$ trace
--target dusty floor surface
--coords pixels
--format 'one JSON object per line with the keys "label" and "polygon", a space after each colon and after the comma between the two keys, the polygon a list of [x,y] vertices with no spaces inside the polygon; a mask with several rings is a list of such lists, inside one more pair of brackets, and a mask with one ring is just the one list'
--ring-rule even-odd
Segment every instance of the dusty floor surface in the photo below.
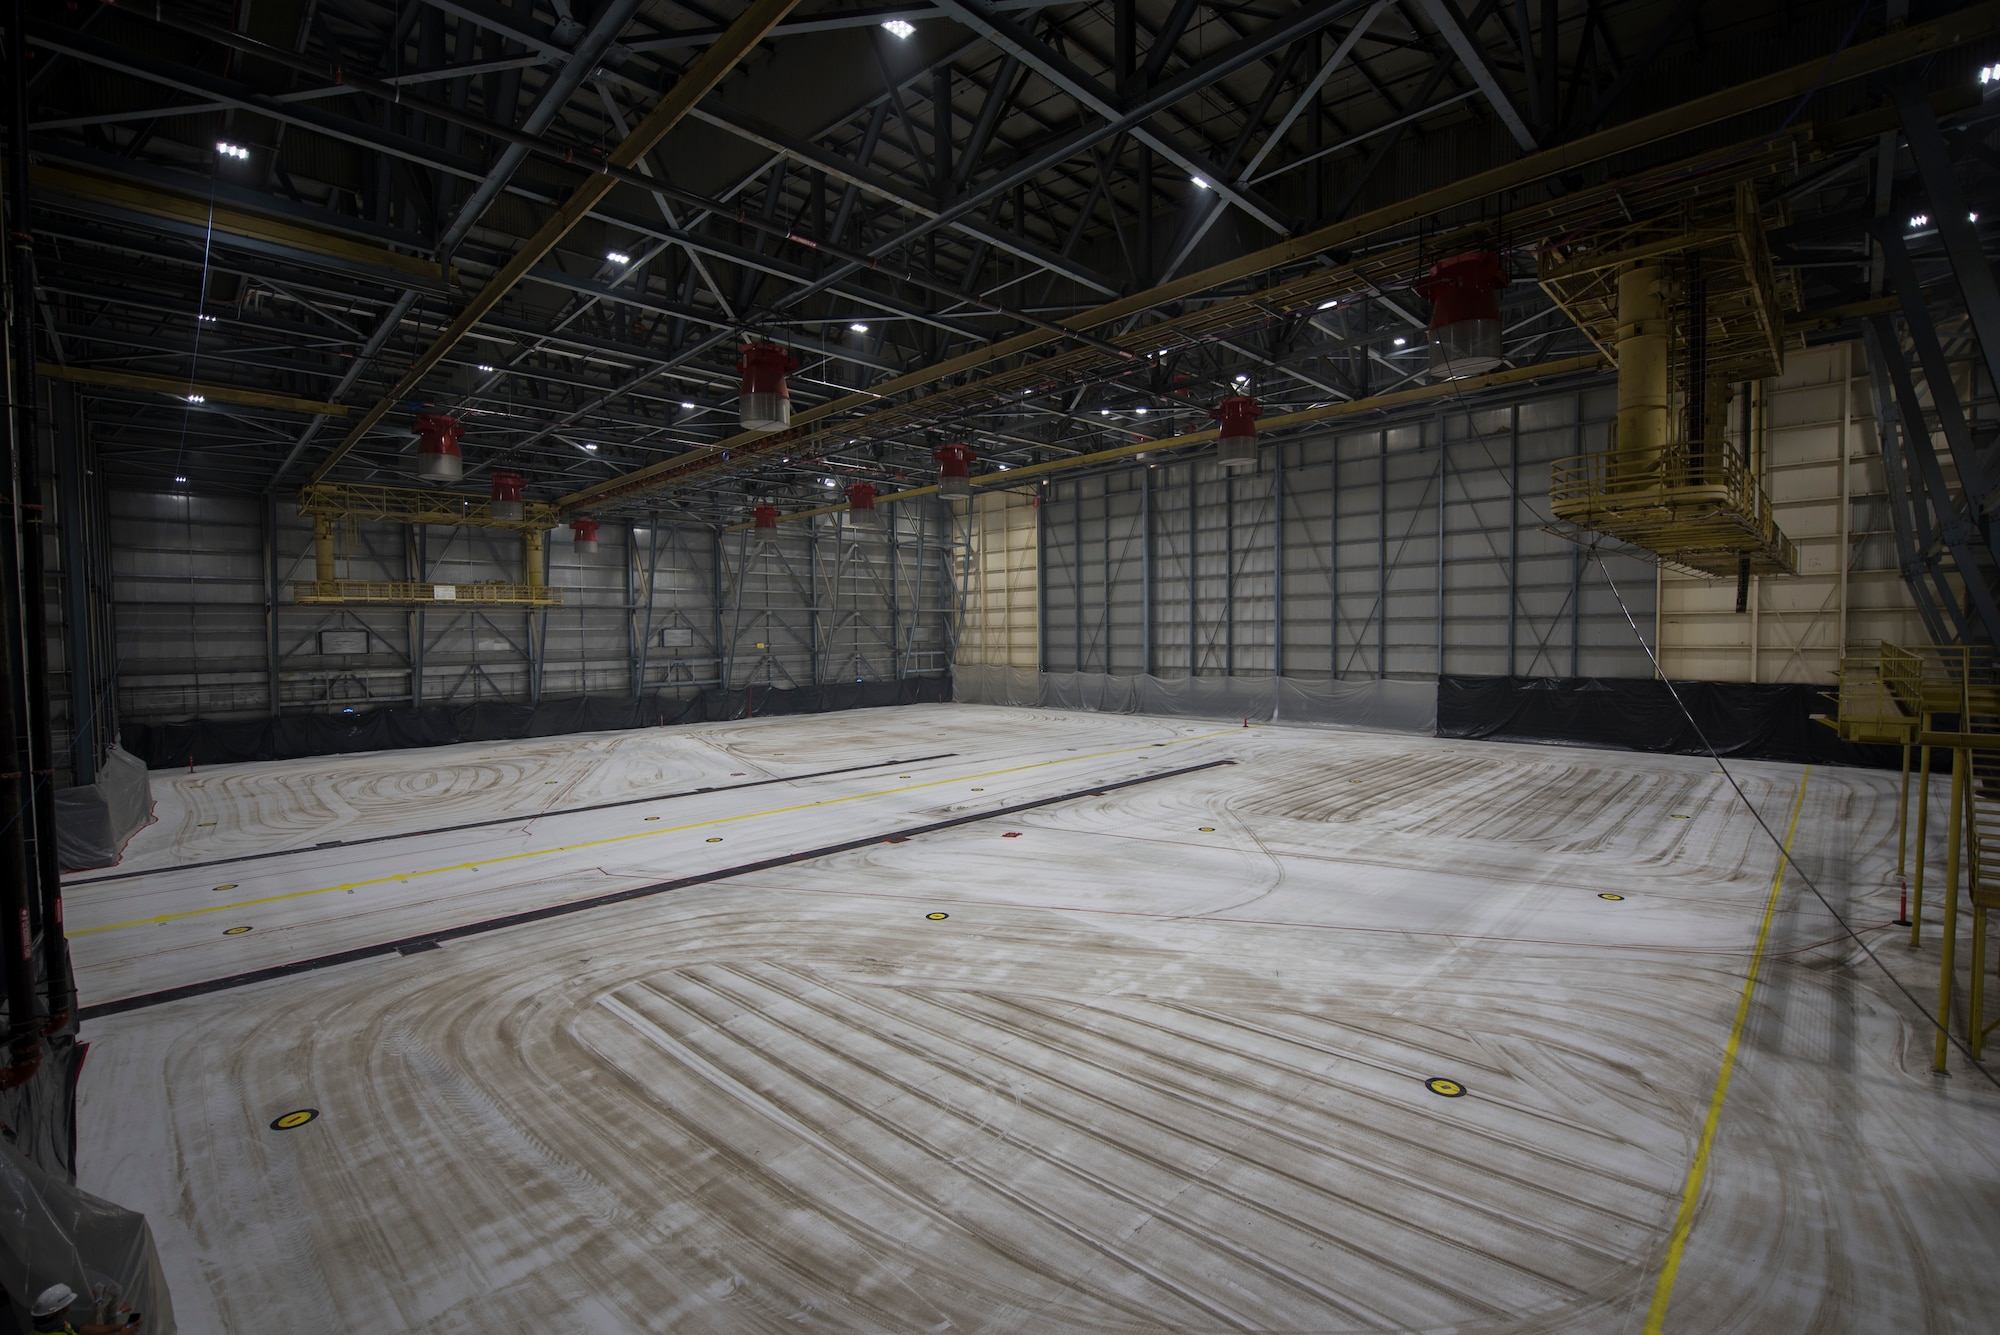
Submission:
{"label": "dusty floor surface", "polygon": [[[155,1003],[91,1022],[81,1113],[83,1185],[150,1214],[187,1332],[646,1330],[683,1332],[1640,1331],[1654,1291],[1779,859],[1708,760],[965,706],[923,707],[156,774],[159,816],[114,871],[73,878],[68,913],[86,1002],[102,1004],[860,838],[866,846],[401,953]],[[1971,1068],[1930,1076],[1927,1032],[1793,875],[1787,880],[1665,1330],[1679,1332],[1990,1331],[2000,1296],[2000,1095]],[[1819,768],[1807,780],[1794,851],[1800,866],[1913,982],[1937,966],[1884,924],[1895,916],[1893,775]],[[1731,766],[1781,837],[1802,782],[1797,766]],[[900,831],[1063,793],[1069,800],[894,842]],[[1235,764],[1095,794],[1106,785],[1217,760]]]}

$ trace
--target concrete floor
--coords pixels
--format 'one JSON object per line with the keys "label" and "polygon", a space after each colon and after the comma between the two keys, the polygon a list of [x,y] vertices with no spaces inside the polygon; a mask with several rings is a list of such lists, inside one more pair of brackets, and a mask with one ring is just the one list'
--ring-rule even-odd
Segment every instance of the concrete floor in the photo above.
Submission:
{"label": "concrete floor", "polygon": [[[1710,761],[1146,718],[927,705],[923,707],[224,768],[156,779],[159,816],[116,871],[77,877],[67,903],[85,1001],[102,1003],[856,839],[866,846],[417,950],[155,1004],[92,1022],[81,1109],[83,1185],[150,1214],[187,1332],[636,1330],[688,1332],[1634,1331],[1644,1325],[1778,861]],[[1974,1071],[1931,1077],[1926,1033],[1794,877],[1787,880],[1665,1330],[1695,1332],[1990,1331],[2000,1293],[2000,1095]],[[1794,855],[1900,971],[1925,979],[1937,959],[1883,925],[1895,916],[1893,775],[1819,768],[1808,779]],[[1221,767],[884,843],[910,827],[1226,758]],[[1781,836],[1801,782],[1797,766],[1733,766]],[[561,815],[536,813],[862,765],[876,768]],[[176,871],[174,865],[279,851],[297,853]],[[305,1107],[319,1118],[284,1132],[269,1123]]]}

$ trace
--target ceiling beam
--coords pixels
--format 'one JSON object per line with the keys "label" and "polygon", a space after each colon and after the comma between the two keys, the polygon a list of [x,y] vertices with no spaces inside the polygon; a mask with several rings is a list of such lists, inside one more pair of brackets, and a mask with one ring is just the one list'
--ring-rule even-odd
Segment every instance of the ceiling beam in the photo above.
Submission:
{"label": "ceiling beam", "polygon": [[[371,407],[313,472],[309,480],[319,482],[400,401],[408,396],[456,344],[556,247],[617,184],[617,178],[601,173],[585,178],[536,234],[503,266],[388,392]],[[608,158],[611,165],[631,171],[769,32],[800,0],[756,0],[723,37],[705,51]]]}

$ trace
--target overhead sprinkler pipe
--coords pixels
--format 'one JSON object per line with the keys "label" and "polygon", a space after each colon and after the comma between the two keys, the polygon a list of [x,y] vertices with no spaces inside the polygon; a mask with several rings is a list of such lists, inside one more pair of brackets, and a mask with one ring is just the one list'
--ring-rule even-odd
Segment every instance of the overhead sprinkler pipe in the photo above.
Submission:
{"label": "overhead sprinkler pipe", "polygon": [[1632,485],[1657,465],[1669,440],[1667,296],[1665,273],[1657,264],[1633,264],[1618,275],[1618,323],[1617,344],[1618,400],[1614,448],[1616,477]]}
{"label": "overhead sprinkler pipe", "polygon": [[743,430],[782,431],[790,425],[791,408],[786,377],[788,372],[799,368],[800,363],[778,344],[754,341],[741,347],[737,369],[740,375],[739,420]]}
{"label": "overhead sprinkler pipe", "polygon": [[1255,398],[1245,395],[1236,395],[1224,399],[1209,415],[1220,424],[1216,456],[1218,467],[1231,472],[1255,468],[1257,460],[1257,442],[1256,419],[1262,415],[1262,408]]}
{"label": "overhead sprinkler pipe", "polygon": [[1418,293],[1434,307],[1428,329],[1432,377],[1448,381],[1489,372],[1502,363],[1502,331],[1498,295],[1511,282],[1500,254],[1483,250],[1463,253],[1438,261],[1415,286]]}

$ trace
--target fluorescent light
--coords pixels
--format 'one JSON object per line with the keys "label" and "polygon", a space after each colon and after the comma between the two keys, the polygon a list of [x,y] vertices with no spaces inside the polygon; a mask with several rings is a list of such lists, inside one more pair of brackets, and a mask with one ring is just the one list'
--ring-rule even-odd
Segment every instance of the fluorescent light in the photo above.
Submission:
{"label": "fluorescent light", "polygon": [[862,334],[869,332],[869,325],[857,322],[850,325],[850,330],[855,333]]}
{"label": "fluorescent light", "polygon": [[1012,465],[1005,463],[998,463],[996,466],[998,471],[1006,471],[1010,469]]}
{"label": "fluorescent light", "polygon": [[583,448],[587,451],[594,452],[598,450],[598,445],[594,443],[584,443]]}
{"label": "fluorescent light", "polygon": [[1191,182],[1198,188],[1205,190],[1212,188],[1207,181],[1199,175],[1195,175],[1190,177]]}
{"label": "fluorescent light", "polygon": [[2000,64],[1981,67],[1978,78],[1981,85],[1985,85],[2000,80]]}
{"label": "fluorescent light", "polygon": [[892,19],[884,22],[881,26],[886,30],[899,39],[906,40],[913,35],[916,30],[914,25],[902,19]]}
{"label": "fluorescent light", "polygon": [[611,262],[622,266],[631,264],[631,257],[626,253],[614,250],[607,252],[606,259]]}
{"label": "fluorescent light", "polygon": [[493,373],[496,368],[488,364],[478,364],[476,368],[480,373]]}
{"label": "fluorescent light", "polygon": [[1248,374],[1239,374],[1234,377],[1234,382],[1240,385],[1244,385],[1248,384],[1250,378]]}
{"label": "fluorescent light", "polygon": [[691,401],[683,401],[680,406],[684,410],[692,410],[696,408],[696,404]]}
{"label": "fluorescent light", "polygon": [[822,485],[828,488],[835,487],[837,484],[835,479],[830,477],[822,477]]}
{"label": "fluorescent light", "polygon": [[1337,307],[1340,304],[1341,298],[1334,298],[1319,305],[1317,309],[1323,311]]}
{"label": "fluorescent light", "polygon": [[1107,416],[1111,415],[1111,409],[1105,408],[1100,410],[1100,415]]}
{"label": "fluorescent light", "polygon": [[190,394],[186,396],[186,401],[192,404],[199,404],[205,402],[205,396],[198,394]]}
{"label": "fluorescent light", "polygon": [[1405,337],[1397,337],[1392,340],[1394,346],[1399,347],[1405,346],[1407,341]]}
{"label": "fluorescent light", "polygon": [[212,323],[216,322],[217,317],[206,314],[197,314],[197,321]]}
{"label": "fluorescent light", "polygon": [[1134,409],[1135,414],[1140,415],[1145,415],[1148,413],[1149,409],[1143,405]]}
{"label": "fluorescent light", "polygon": [[174,481],[178,484],[184,484],[188,482],[188,477],[181,475],[176,475]]}
{"label": "fluorescent light", "polygon": [[249,156],[249,150],[245,147],[240,146],[224,141],[218,141],[216,145],[217,150],[221,155],[245,161]]}
{"label": "fluorescent light", "polygon": [[1909,221],[1910,228],[1919,229],[1928,226],[1930,221],[1926,214],[1919,214],[1911,217]]}

